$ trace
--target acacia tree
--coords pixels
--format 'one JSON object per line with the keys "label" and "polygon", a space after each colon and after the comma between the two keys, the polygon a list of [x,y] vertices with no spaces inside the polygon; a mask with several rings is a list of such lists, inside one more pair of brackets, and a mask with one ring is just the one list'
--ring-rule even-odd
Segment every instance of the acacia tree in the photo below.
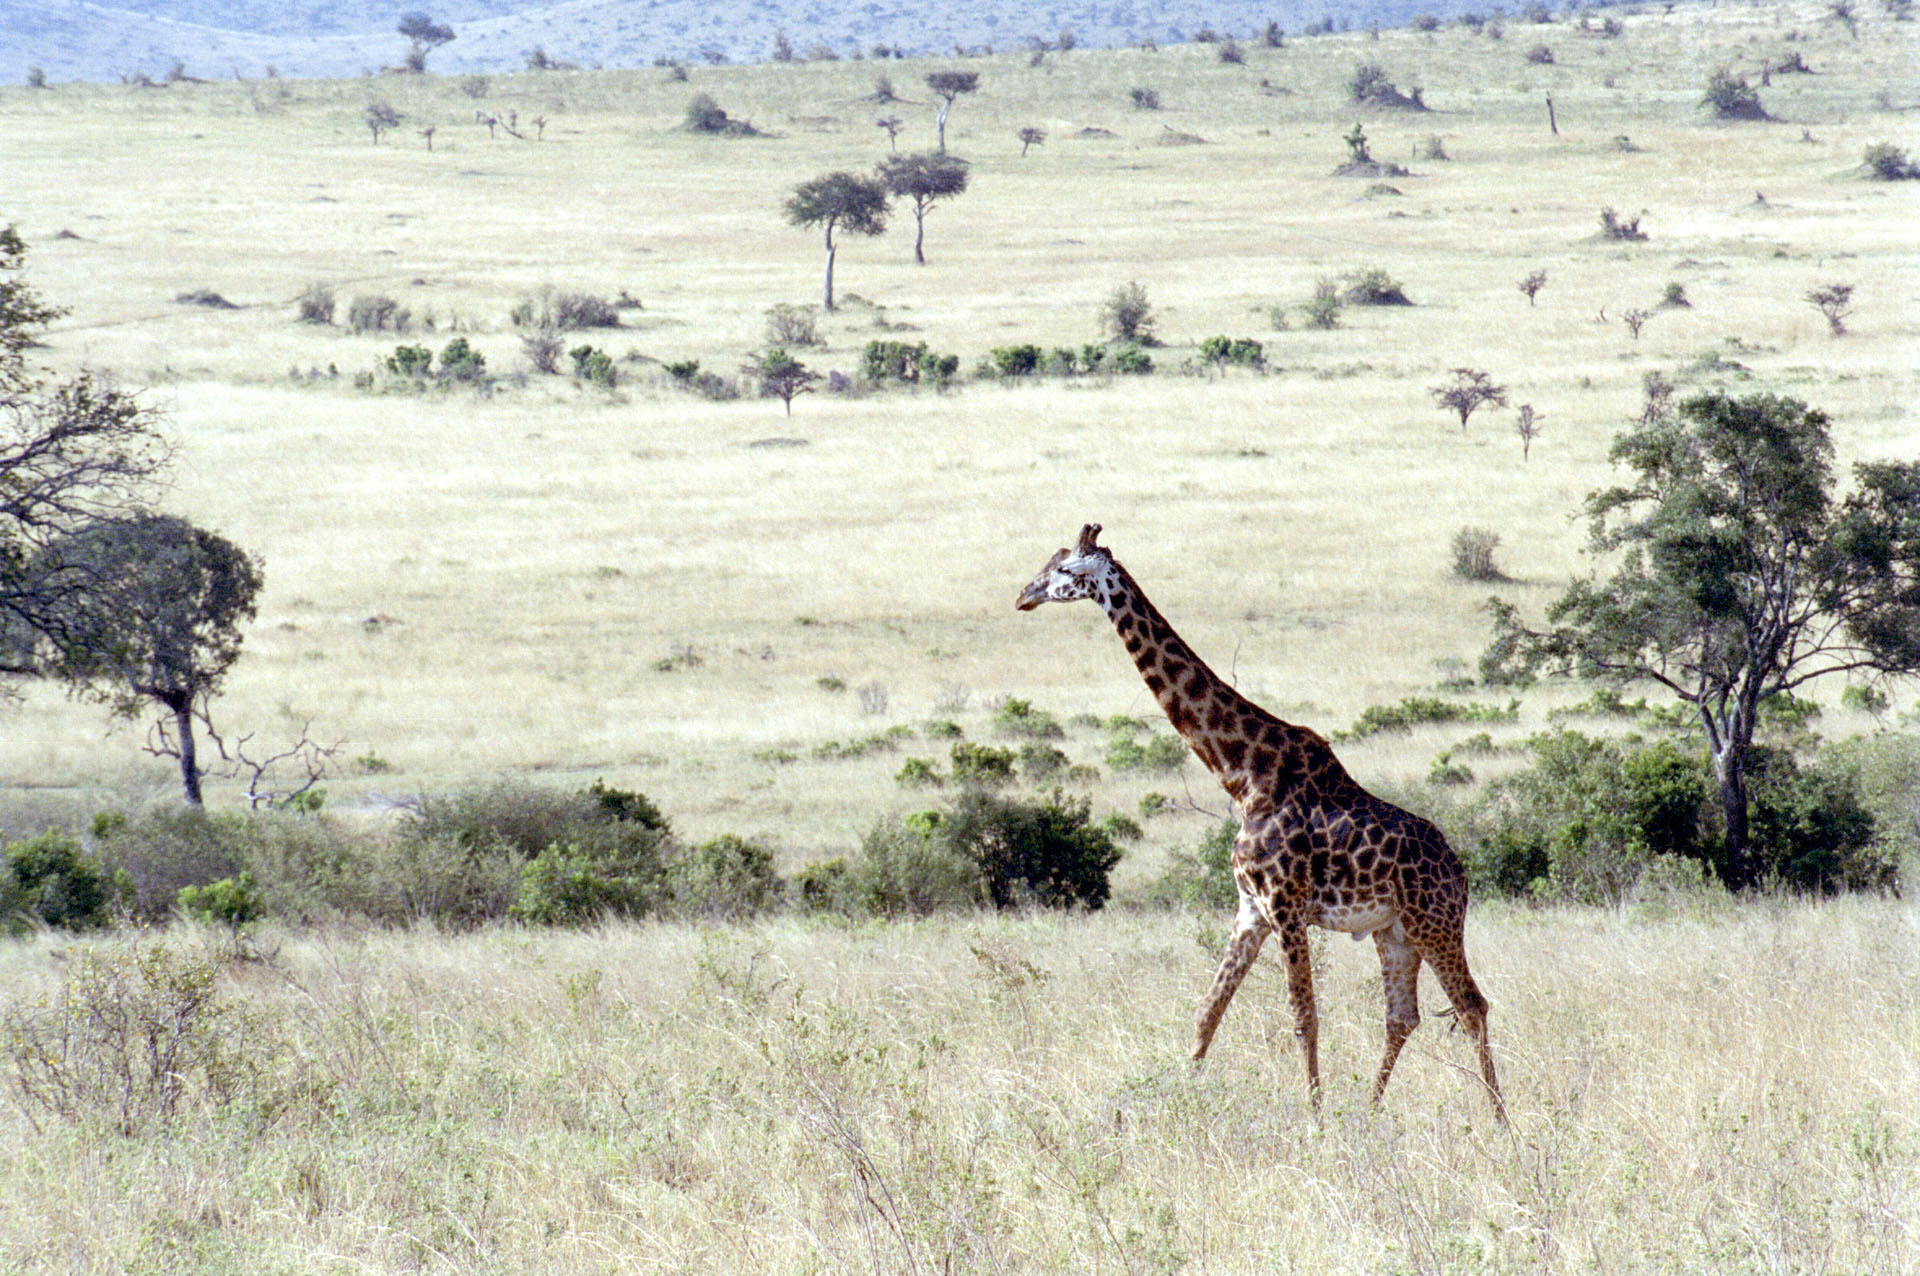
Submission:
{"label": "acacia tree", "polygon": [[132,719],[152,704],[164,710],[157,751],[177,758],[186,802],[202,806],[201,777],[194,733],[194,718],[207,719],[206,706],[240,652],[243,624],[253,618],[262,574],[250,557],[230,540],[170,515],[137,514],[94,522],[50,545],[44,556],[55,570],[84,575],[90,585],[69,599],[64,622],[47,658],[48,672],[108,702],[118,715]]}
{"label": "acacia tree", "polygon": [[1657,683],[1692,709],[1711,755],[1725,830],[1724,880],[1733,890],[1751,887],[1762,877],[1748,834],[1748,777],[1756,762],[1753,740],[1763,703],[1818,678],[1852,673],[1884,677],[1920,673],[1920,462],[1857,465],[1851,493],[1835,495],[1828,417],[1798,401],[1764,394],[1736,399],[1715,391],[1688,400],[1671,413],[1650,414],[1614,440],[1610,456],[1631,475],[1625,485],[1590,492],[1591,553],[1612,563],[1611,576],[1578,578],[1547,610],[1545,628],[1527,626],[1511,603],[1493,600],[1494,639],[1481,661],[1489,681],[1521,679],[1541,670]]}
{"label": "acacia tree", "polygon": [[944,101],[937,115],[938,151],[942,156],[946,153],[945,130],[949,112],[958,96],[976,91],[978,87],[979,73],[970,71],[942,70],[929,73],[925,78],[930,89]]}
{"label": "acacia tree", "polygon": [[969,166],[965,160],[943,155],[915,154],[889,157],[878,166],[878,173],[890,194],[911,200],[916,224],[914,255],[916,263],[923,264],[924,217],[936,202],[965,192],[969,178]]}
{"label": "acacia tree", "polygon": [[1484,404],[1506,405],[1506,388],[1494,383],[1486,372],[1463,367],[1452,370],[1453,381],[1431,387],[1429,391],[1441,408],[1455,412],[1459,417],[1464,432],[1472,413]]}
{"label": "acacia tree", "polygon": [[455,33],[450,26],[434,22],[430,15],[423,12],[410,12],[402,15],[396,30],[412,42],[405,60],[406,69],[415,73],[424,73],[426,59],[431,50],[455,39]]}
{"label": "acacia tree", "polygon": [[365,107],[364,122],[370,131],[374,144],[378,145],[381,133],[396,128],[403,118],[390,104],[384,101],[376,101]]}
{"label": "acacia tree", "polygon": [[835,233],[837,229],[868,236],[882,234],[889,209],[887,189],[879,180],[844,171],[834,171],[799,184],[783,207],[788,223],[800,228],[823,227],[826,252],[824,307],[828,312],[834,309],[833,279],[837,247]]}
{"label": "acacia tree", "polygon": [[821,378],[792,357],[783,347],[772,347],[764,355],[754,354],[743,370],[759,381],[761,397],[778,397],[784,402],[786,415],[791,416],[791,403],[796,396],[812,391]]}

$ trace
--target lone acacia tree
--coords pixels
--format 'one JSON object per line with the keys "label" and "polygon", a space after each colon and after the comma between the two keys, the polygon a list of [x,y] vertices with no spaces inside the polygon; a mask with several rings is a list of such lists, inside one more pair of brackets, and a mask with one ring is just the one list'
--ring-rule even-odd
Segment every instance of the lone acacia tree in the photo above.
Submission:
{"label": "lone acacia tree", "polygon": [[424,73],[427,55],[432,50],[454,39],[456,34],[450,26],[434,22],[430,15],[423,12],[410,12],[402,15],[396,30],[413,42],[405,59],[406,69],[414,73]]}
{"label": "lone acacia tree", "polygon": [[95,522],[50,545],[45,556],[53,569],[86,578],[89,588],[73,596],[47,664],[48,672],[108,702],[117,714],[131,719],[153,704],[164,710],[160,751],[177,758],[186,802],[202,806],[201,776],[192,726],[240,653],[243,624],[252,619],[263,575],[247,554],[224,537],[169,515],[138,514]]}
{"label": "lone acacia tree", "polygon": [[1920,673],[1920,462],[1865,463],[1856,467],[1852,492],[1836,497],[1827,416],[1798,401],[1764,394],[1735,399],[1717,391],[1686,400],[1674,412],[1650,413],[1614,440],[1610,459],[1630,473],[1628,483],[1588,494],[1592,552],[1613,564],[1610,577],[1577,579],[1547,610],[1545,628],[1527,626],[1511,603],[1493,600],[1494,639],[1482,658],[1482,673],[1491,681],[1522,679],[1539,671],[1656,682],[1692,709],[1710,750],[1725,830],[1724,880],[1734,890],[1756,885],[1763,869],[1748,841],[1748,776],[1755,763],[1753,740],[1763,702],[1824,676],[1858,674],[1884,677]]}
{"label": "lone acacia tree", "polygon": [[1472,413],[1484,404],[1506,405],[1506,388],[1493,382],[1488,374],[1479,370],[1463,367],[1452,369],[1453,380],[1430,388],[1430,394],[1436,399],[1437,405],[1458,415],[1464,432]]}
{"label": "lone acacia tree", "polygon": [[929,73],[925,78],[930,89],[944,101],[937,115],[938,151],[942,155],[946,154],[945,130],[949,112],[958,96],[978,91],[979,73],[970,71],[944,70]]}
{"label": "lone acacia tree", "polygon": [[834,268],[837,251],[836,229],[869,236],[883,233],[889,206],[887,189],[879,180],[844,171],[834,171],[801,183],[785,203],[784,212],[789,223],[799,228],[823,227],[826,253],[823,309],[834,311]]}
{"label": "lone acacia tree", "polygon": [[889,157],[878,166],[879,177],[891,194],[911,201],[916,224],[914,258],[917,264],[925,264],[923,249],[925,215],[936,202],[963,193],[969,183],[969,166],[965,160],[943,155],[913,154]]}

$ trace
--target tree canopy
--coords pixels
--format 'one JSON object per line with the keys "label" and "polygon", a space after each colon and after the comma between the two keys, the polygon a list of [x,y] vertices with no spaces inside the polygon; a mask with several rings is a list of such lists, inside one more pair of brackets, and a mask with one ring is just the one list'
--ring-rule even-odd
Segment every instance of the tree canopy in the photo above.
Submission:
{"label": "tree canopy", "polygon": [[963,193],[967,188],[970,172],[968,163],[964,160],[946,155],[911,154],[903,156],[891,156],[878,165],[879,176],[889,192],[911,201],[916,223],[914,254],[916,263],[925,264],[923,249],[925,214],[939,201]]}
{"label": "tree canopy", "polygon": [[837,229],[868,236],[884,233],[890,196],[880,180],[844,171],[835,171],[808,180],[798,185],[783,207],[788,223],[801,228],[823,227],[827,257],[823,308],[833,310],[833,271],[837,248],[835,233]]}
{"label": "tree canopy", "polygon": [[1736,889],[1756,884],[1756,867],[1748,842],[1747,782],[1757,721],[1767,700],[1831,674],[1882,677],[1920,673],[1920,462],[1859,464],[1850,493],[1836,496],[1828,417],[1796,400],[1763,393],[1735,399],[1717,392],[1691,398],[1672,411],[1653,411],[1614,441],[1610,459],[1630,473],[1629,482],[1589,493],[1590,551],[1611,565],[1611,575],[1578,579],[1547,609],[1545,628],[1527,626],[1511,603],[1494,600],[1494,638],[1481,663],[1488,680],[1514,680],[1541,670],[1658,683],[1691,708],[1711,752],[1726,827],[1725,880]]}

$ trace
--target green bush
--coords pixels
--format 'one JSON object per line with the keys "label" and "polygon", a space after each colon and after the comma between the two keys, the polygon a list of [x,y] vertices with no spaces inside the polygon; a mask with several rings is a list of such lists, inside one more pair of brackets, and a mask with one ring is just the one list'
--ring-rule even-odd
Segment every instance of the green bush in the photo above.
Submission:
{"label": "green bush", "polygon": [[828,868],[809,880],[824,904],[842,912],[889,917],[925,916],[934,912],[970,907],[979,901],[979,867],[936,835],[941,822],[934,812],[921,813],[937,818],[883,822],[869,831],[856,858],[847,865],[844,877]]}
{"label": "green bush", "polygon": [[1246,338],[1231,338],[1221,335],[1204,339],[1199,346],[1199,355],[1202,361],[1220,366],[1239,366],[1258,370],[1265,367],[1264,351],[1260,342]]}
{"label": "green bush", "polygon": [[1189,751],[1181,737],[1148,732],[1144,742],[1127,733],[1110,736],[1104,762],[1111,771],[1143,770],[1157,773],[1171,772],[1184,767]]}
{"label": "green bush", "polygon": [[235,876],[246,868],[244,840],[238,833],[240,817],[214,815],[198,808],[168,806],[96,823],[97,855],[108,871],[126,882],[126,904],[136,921],[159,924],[167,920],[176,905],[180,889]]}
{"label": "green bush", "polygon": [[1235,907],[1238,899],[1238,888],[1232,872],[1232,849],[1240,827],[1238,821],[1226,820],[1217,824],[1204,835],[1192,851],[1175,850],[1171,855],[1169,865],[1149,887],[1149,898],[1156,903],[1216,911]]}
{"label": "green bush", "polygon": [[792,883],[796,905],[802,912],[851,914],[856,908],[853,892],[853,873],[848,861],[843,856],[828,860],[809,863],[793,876]]}
{"label": "green bush", "polygon": [[962,784],[994,786],[1011,782],[1014,777],[1014,753],[1008,749],[959,741],[952,745],[950,752],[954,779]]}
{"label": "green bush", "polygon": [[432,351],[424,346],[400,345],[386,362],[387,370],[395,376],[422,380],[430,374],[434,358]]}
{"label": "green bush", "polygon": [[410,324],[410,312],[401,306],[392,298],[377,295],[370,297],[355,297],[348,306],[348,330],[357,333],[390,330],[396,333],[406,333]]}
{"label": "green bush", "polygon": [[905,787],[942,787],[946,781],[932,760],[924,757],[908,757],[895,776],[895,783]]}
{"label": "green bush", "polygon": [[992,365],[998,375],[1008,379],[1033,375],[1040,365],[1043,356],[1040,348],[1030,343],[1014,346],[993,348],[990,353]]}
{"label": "green bush", "polygon": [[1749,834],[1764,880],[1790,889],[1830,895],[1849,890],[1888,890],[1896,884],[1899,864],[1877,837],[1875,817],[1860,793],[1858,772],[1844,764],[1829,765],[1819,758],[1805,768],[1784,749],[1761,749],[1749,786]]}
{"label": "green bush", "polygon": [[637,917],[654,910],[661,900],[663,872],[658,855],[632,855],[633,846],[609,840],[592,839],[585,842],[553,843],[520,867],[517,892],[506,914],[519,922],[542,925],[580,925],[608,916]]}
{"label": "green bush", "polygon": [[1442,700],[1434,697],[1410,696],[1393,706],[1367,706],[1349,731],[1335,734],[1341,738],[1356,739],[1386,731],[1405,731],[1421,725],[1461,722],[1482,723],[1512,721],[1518,716],[1518,701],[1512,701],[1505,707]]}
{"label": "green bush", "polygon": [[714,920],[738,920],[776,909],[782,900],[783,884],[775,871],[773,851],[758,842],[728,834],[703,843],[670,859],[666,868],[667,907],[678,916]]}
{"label": "green bush", "polygon": [[441,352],[439,358],[439,375],[445,379],[466,382],[476,382],[484,379],[486,366],[484,356],[477,350],[473,349],[464,337],[455,337]]}
{"label": "green bush", "polygon": [[1153,360],[1139,344],[1126,344],[1117,346],[1111,349],[1108,364],[1113,372],[1125,375],[1147,375],[1153,373],[1154,365]]}
{"label": "green bush", "polygon": [[1030,781],[1046,780],[1060,774],[1068,768],[1070,760],[1063,751],[1049,744],[1033,741],[1021,746],[1019,754],[1019,766],[1021,774]]}
{"label": "green bush", "polygon": [[51,831],[40,836],[7,844],[0,870],[0,929],[9,926],[19,916],[53,927],[80,931],[106,925],[111,919],[111,910],[122,894],[113,876],[85,853],[80,843],[69,834]]}
{"label": "green bush", "polygon": [[250,872],[244,871],[238,875],[200,886],[183,886],[176,899],[176,905],[181,915],[207,922],[223,924],[236,931],[267,914],[267,901]]}
{"label": "green bush", "polygon": [[862,374],[865,380],[876,384],[888,381],[911,383],[919,381],[922,359],[929,353],[925,342],[915,343],[877,339],[868,342],[862,353]]}
{"label": "green bush", "polygon": [[1050,714],[1033,706],[1029,701],[1010,696],[995,713],[994,720],[996,728],[1004,733],[1042,740],[1063,738],[1065,733],[1058,721]]}
{"label": "green bush", "polygon": [[1122,856],[1109,834],[1091,822],[1089,802],[1055,795],[1036,803],[1006,797],[981,789],[971,789],[957,797],[936,831],[935,840],[967,856],[978,868],[985,898],[999,909],[1029,904],[1049,907],[1101,908],[1110,896],[1109,873]]}
{"label": "green bush", "polygon": [[587,344],[583,344],[567,352],[573,363],[573,374],[576,379],[603,389],[612,389],[617,381],[617,368],[611,356]]}

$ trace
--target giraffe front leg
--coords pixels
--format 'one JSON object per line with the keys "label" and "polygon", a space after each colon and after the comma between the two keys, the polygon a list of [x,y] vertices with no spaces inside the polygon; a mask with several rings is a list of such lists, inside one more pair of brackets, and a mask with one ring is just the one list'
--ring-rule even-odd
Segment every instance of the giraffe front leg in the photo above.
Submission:
{"label": "giraffe front leg", "polygon": [[1289,997],[1295,1022],[1295,1035],[1302,1048],[1311,1102],[1317,1113],[1320,1106],[1320,1083],[1317,1061],[1317,1011],[1314,992],[1310,949],[1305,924],[1292,920],[1281,927],[1280,938],[1287,968]]}
{"label": "giraffe front leg", "polygon": [[1226,1008],[1253,963],[1272,928],[1260,915],[1251,898],[1242,894],[1234,931],[1210,989],[1196,1017],[1191,1057],[1196,1060],[1203,1059]]}

